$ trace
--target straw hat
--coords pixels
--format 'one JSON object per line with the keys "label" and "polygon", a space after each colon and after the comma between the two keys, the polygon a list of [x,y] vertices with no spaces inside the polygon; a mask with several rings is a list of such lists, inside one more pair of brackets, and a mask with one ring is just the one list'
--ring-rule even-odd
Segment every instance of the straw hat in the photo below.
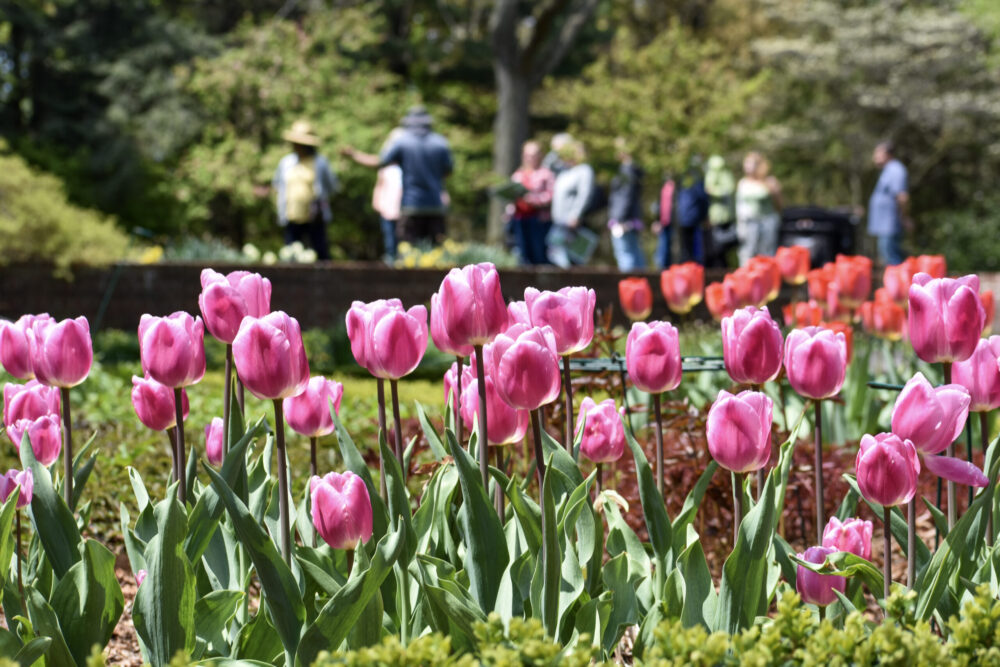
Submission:
{"label": "straw hat", "polygon": [[282,138],[291,143],[300,145],[316,147],[320,145],[320,139],[309,122],[304,120],[298,120],[293,123],[290,129],[282,134]]}

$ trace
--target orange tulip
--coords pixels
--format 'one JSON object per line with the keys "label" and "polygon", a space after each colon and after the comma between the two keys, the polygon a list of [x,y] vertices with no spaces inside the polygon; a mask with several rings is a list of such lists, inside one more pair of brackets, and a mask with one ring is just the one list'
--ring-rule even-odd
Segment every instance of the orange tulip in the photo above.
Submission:
{"label": "orange tulip", "polygon": [[906,311],[890,297],[887,290],[883,288],[876,291],[875,300],[863,303],[860,310],[863,325],[866,331],[876,336],[892,341],[897,341],[903,339],[906,323]]}
{"label": "orange tulip", "polygon": [[984,290],[980,292],[980,296],[985,312],[984,330],[982,335],[989,336],[992,332],[992,328],[995,312],[995,303],[992,290]]}
{"label": "orange tulip", "polygon": [[686,314],[702,301],[704,286],[704,267],[694,262],[687,262],[670,267],[661,273],[661,289],[669,308],[677,314]]}
{"label": "orange tulip", "polygon": [[809,298],[822,303],[826,302],[828,297],[827,293],[830,285],[835,279],[835,269],[833,263],[827,263],[823,267],[809,271],[807,275]]}
{"label": "orange tulip", "polygon": [[808,302],[798,302],[786,305],[783,309],[786,326],[794,328],[802,328],[810,326],[818,326],[823,319],[824,312],[822,306],[813,300]]}
{"label": "orange tulip", "polygon": [[803,246],[778,247],[775,257],[780,269],[781,275],[785,282],[794,285],[800,285],[806,282],[808,271],[809,273],[811,259],[809,249]]}
{"label": "orange tulip", "polygon": [[855,256],[837,255],[835,265],[835,279],[838,289],[838,297],[841,304],[848,309],[856,309],[868,298],[871,292],[872,263],[869,258],[862,256]]}
{"label": "orange tulip", "polygon": [[766,273],[770,278],[770,283],[768,287],[766,298],[766,302],[772,301],[778,297],[782,282],[782,274],[779,266],[775,258],[767,256],[759,255],[750,259],[747,266],[752,271],[757,270]]}
{"label": "orange tulip", "polygon": [[641,277],[630,277],[619,281],[619,294],[622,310],[630,320],[635,321],[645,320],[651,314],[653,303],[653,294],[648,279]]}
{"label": "orange tulip", "polygon": [[886,266],[883,275],[883,282],[884,288],[888,290],[892,300],[902,305],[906,304],[908,300],[908,292],[913,276],[918,271],[916,259],[912,257],[906,259],[902,264]]}
{"label": "orange tulip", "polygon": [[713,318],[717,321],[721,321],[725,317],[731,315],[735,310],[726,297],[726,290],[723,283],[715,282],[706,286],[705,291],[705,299],[706,305]]}
{"label": "orange tulip", "polygon": [[916,262],[917,272],[921,272],[929,274],[933,278],[944,278],[947,273],[947,265],[944,255],[922,255],[915,258]]}
{"label": "orange tulip", "polygon": [[851,360],[853,351],[853,329],[849,324],[838,321],[828,322],[822,322],[817,326],[837,332],[842,332],[845,337],[847,352],[847,363],[849,364]]}

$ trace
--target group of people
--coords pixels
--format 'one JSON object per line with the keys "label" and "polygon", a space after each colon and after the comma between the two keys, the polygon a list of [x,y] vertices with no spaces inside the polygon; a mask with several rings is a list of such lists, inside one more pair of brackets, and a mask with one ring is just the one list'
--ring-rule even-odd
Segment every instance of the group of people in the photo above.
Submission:
{"label": "group of people", "polygon": [[[496,189],[495,195],[506,200],[507,235],[522,264],[567,267],[588,263],[601,237],[584,223],[599,217],[606,223],[616,263],[623,273],[648,267],[643,241],[646,217],[643,202],[645,174],[624,138],[614,140],[618,168],[606,195],[587,160],[584,145],[568,133],[554,135],[544,157],[540,143],[532,140],[523,144],[520,167],[512,174],[510,186]],[[677,261],[692,261],[711,267],[728,267],[734,253],[741,266],[757,255],[773,255],[779,244],[782,201],[781,187],[765,157],[756,151],[746,154],[738,181],[720,155],[713,155],[704,163],[696,156],[681,176],[666,174],[649,211],[656,242],[651,263],[661,269]],[[339,153],[361,165],[379,170],[371,204],[380,217],[386,262],[394,262],[399,241],[436,245],[446,237],[445,218],[450,199],[444,183],[455,167],[448,140],[432,130],[432,118],[423,107],[412,107],[386,139],[377,156],[346,146]],[[328,160],[316,151],[320,141],[309,123],[298,120],[283,136],[293,148],[279,163],[271,186],[276,195],[277,215],[287,243],[308,241],[320,260],[330,258],[325,226],[331,221],[330,199],[339,186]],[[892,143],[882,142],[875,149],[872,160],[882,171],[869,203],[869,233],[877,238],[879,253],[886,264],[899,264],[905,257],[900,244],[908,219],[907,169],[894,157]]]}

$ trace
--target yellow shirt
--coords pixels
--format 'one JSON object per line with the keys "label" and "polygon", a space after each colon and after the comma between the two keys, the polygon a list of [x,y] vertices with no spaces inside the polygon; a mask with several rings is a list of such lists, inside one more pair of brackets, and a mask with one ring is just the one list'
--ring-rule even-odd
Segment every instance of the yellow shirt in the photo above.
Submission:
{"label": "yellow shirt", "polygon": [[285,209],[286,217],[289,222],[302,224],[310,222],[312,205],[315,198],[315,166],[313,158],[306,158],[298,161],[287,173]]}

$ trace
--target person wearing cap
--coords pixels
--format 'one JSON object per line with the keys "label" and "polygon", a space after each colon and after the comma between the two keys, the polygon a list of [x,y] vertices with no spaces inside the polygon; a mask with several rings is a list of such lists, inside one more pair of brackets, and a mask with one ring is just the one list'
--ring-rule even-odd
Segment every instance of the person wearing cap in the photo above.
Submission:
{"label": "person wearing cap", "polygon": [[382,168],[388,165],[398,165],[402,171],[402,193],[398,234],[400,240],[415,244],[438,245],[445,238],[445,217],[447,209],[447,194],[444,189],[444,180],[453,170],[453,158],[449,144],[443,136],[432,131],[432,118],[423,106],[411,107],[401,122],[404,132],[378,155],[367,154],[350,147],[342,148],[341,153],[359,164],[372,168]]}
{"label": "person wearing cap", "polygon": [[319,260],[330,260],[326,229],[332,217],[329,199],[338,189],[338,182],[327,159],[316,151],[320,141],[311,124],[303,120],[294,123],[281,137],[292,145],[292,151],[280,160],[272,181],[272,187],[275,192],[279,225],[283,227],[285,243],[289,245],[297,241],[304,244],[307,240]]}

